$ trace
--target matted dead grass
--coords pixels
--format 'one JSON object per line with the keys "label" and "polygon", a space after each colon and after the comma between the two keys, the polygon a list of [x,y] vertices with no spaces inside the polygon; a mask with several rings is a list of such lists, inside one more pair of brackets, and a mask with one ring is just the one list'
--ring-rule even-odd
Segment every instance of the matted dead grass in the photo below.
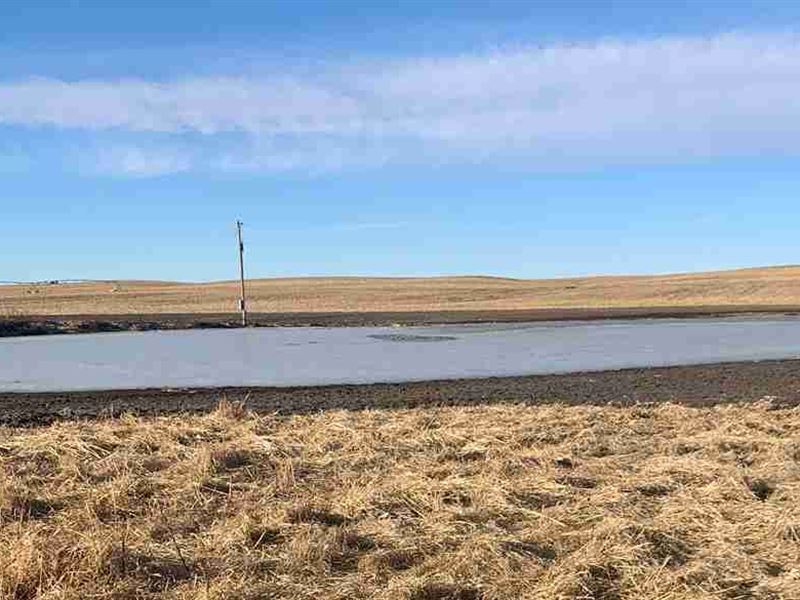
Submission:
{"label": "matted dead grass", "polygon": [[45,428],[0,430],[0,595],[4,598],[406,598],[415,600],[520,598],[565,599],[757,599],[800,599],[800,409],[776,409],[764,404],[695,409],[673,405],[631,407],[497,406],[353,412],[336,411],[307,416],[255,416],[228,402],[211,415],[59,423]]}
{"label": "matted dead grass", "polygon": [[[284,278],[253,280],[248,283],[248,306],[253,312],[351,312],[481,310],[512,310],[546,308],[681,307],[698,306],[800,306],[800,267],[790,266],[702,273],[642,276],[598,277],[528,280],[485,277],[395,278],[340,277],[336,278]],[[239,282],[217,282],[200,284],[130,281],[111,281],[79,284],[0,286],[0,316],[102,314],[221,313],[237,311]]]}

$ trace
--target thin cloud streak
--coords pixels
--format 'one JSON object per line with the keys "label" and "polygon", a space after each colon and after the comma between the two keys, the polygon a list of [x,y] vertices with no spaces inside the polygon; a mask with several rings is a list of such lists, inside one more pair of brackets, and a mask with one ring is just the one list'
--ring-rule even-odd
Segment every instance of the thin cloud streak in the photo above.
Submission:
{"label": "thin cloud streak", "polygon": [[[424,57],[365,63],[360,66],[327,66],[302,75],[265,73],[262,78],[187,78],[170,82],[33,79],[0,83],[0,125],[90,131],[101,141],[104,135],[129,135],[133,149],[138,138],[170,148],[167,158],[151,158],[134,150],[105,164],[108,171],[138,176],[191,170],[240,171],[331,170],[399,164],[515,162],[537,168],[561,168],[571,163],[588,166],[631,161],[668,161],[747,154],[800,153],[800,36],[793,34],[741,34],[630,41],[604,40],[592,43],[509,50],[443,58]],[[197,135],[199,146],[176,151],[175,138]]]}
{"label": "thin cloud streak", "polygon": [[132,178],[148,178],[190,171],[193,165],[193,157],[181,149],[172,150],[159,147],[151,149],[132,146],[114,146],[89,154],[90,162],[78,158],[78,162],[82,162],[84,173],[113,173]]}

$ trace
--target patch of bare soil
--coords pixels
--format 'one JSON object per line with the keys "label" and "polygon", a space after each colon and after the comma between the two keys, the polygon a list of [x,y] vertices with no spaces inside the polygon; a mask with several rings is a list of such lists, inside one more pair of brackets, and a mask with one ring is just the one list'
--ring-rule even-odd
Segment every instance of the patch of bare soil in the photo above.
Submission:
{"label": "patch of bare soil", "polygon": [[[473,323],[489,323],[617,319],[719,317],[743,315],[800,315],[800,307],[793,305],[768,306],[754,305],[725,305],[721,306],[664,306],[620,308],[550,308],[503,310],[457,310],[435,311],[369,312],[290,312],[254,313],[249,315],[249,324],[253,327],[303,326],[337,327],[358,326],[410,326]],[[224,328],[240,327],[240,315],[229,313],[170,313],[166,314],[134,314],[72,315],[0,316],[0,337],[130,331]]]}

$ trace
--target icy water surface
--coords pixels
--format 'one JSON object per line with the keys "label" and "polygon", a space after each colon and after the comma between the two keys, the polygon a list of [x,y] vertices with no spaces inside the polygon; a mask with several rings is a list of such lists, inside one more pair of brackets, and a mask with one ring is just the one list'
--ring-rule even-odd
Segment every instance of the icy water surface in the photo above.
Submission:
{"label": "icy water surface", "polygon": [[800,357],[800,319],[788,317],[634,320],[429,326],[400,328],[321,328],[307,327],[230,330],[201,330],[65,335],[0,339],[0,391],[57,391],[161,387],[276,386],[415,381],[419,380],[573,372],[578,371]]}

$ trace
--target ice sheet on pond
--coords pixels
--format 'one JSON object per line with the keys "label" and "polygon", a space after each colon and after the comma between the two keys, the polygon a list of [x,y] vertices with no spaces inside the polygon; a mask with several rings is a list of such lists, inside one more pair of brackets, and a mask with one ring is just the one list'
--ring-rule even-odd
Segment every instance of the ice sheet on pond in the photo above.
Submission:
{"label": "ice sheet on pond", "polygon": [[458,325],[415,327],[324,328],[304,327],[227,330],[200,330],[66,335],[0,339],[0,391],[54,391],[164,387],[327,385],[555,373],[625,368],[800,357],[800,319],[791,317],[706,319],[708,318]]}

